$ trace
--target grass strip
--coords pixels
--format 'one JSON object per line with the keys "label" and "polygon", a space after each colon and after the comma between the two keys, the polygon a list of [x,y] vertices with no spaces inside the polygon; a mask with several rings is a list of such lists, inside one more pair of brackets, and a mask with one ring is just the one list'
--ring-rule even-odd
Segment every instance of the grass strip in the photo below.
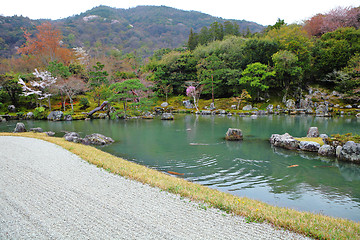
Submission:
{"label": "grass strip", "polygon": [[340,218],[336,218],[307,212],[300,212],[292,209],[277,207],[255,200],[244,197],[239,197],[213,189],[175,177],[169,175],[123,159],[102,151],[94,147],[66,141],[62,138],[50,137],[43,133],[0,133],[0,136],[18,136],[35,138],[47,141],[58,145],[66,149],[92,164],[105,169],[112,173],[120,175],[169,192],[181,195],[194,201],[198,201],[233,214],[244,216],[247,221],[268,222],[275,226],[283,228],[317,239],[360,239],[360,224],[350,220]]}

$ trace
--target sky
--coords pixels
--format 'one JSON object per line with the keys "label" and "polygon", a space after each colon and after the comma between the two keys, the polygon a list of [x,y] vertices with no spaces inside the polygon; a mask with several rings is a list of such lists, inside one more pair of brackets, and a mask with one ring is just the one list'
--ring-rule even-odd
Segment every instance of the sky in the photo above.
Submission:
{"label": "sky", "polygon": [[140,5],[154,5],[158,6],[162,5],[184,10],[192,10],[197,11],[226,19],[232,19],[252,21],[264,25],[271,25],[275,24],[278,18],[284,19],[287,24],[296,23],[300,23],[318,13],[325,13],[334,8],[339,7],[356,7],[360,6],[360,0],[304,0],[300,1],[288,0],[195,0],[55,0],[0,0],[0,15],[7,16],[20,15],[34,19],[59,19],[79,14],[99,5],[104,5],[119,8],[131,8]]}

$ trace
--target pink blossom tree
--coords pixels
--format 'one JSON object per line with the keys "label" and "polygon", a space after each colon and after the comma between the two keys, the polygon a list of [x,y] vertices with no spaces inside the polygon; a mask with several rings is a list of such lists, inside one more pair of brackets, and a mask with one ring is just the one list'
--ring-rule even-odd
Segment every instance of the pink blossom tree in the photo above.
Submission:
{"label": "pink blossom tree", "polygon": [[194,105],[197,111],[199,111],[198,107],[198,103],[202,89],[202,85],[195,87],[191,85],[189,86],[188,86],[186,90],[186,94],[188,97],[192,97],[194,102]]}

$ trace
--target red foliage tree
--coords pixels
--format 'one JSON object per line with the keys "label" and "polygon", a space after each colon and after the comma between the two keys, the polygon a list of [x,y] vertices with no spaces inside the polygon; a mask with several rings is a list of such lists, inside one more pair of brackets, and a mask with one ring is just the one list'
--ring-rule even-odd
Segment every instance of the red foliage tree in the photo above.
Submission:
{"label": "red foliage tree", "polygon": [[62,37],[61,32],[53,26],[48,21],[36,27],[38,32],[37,32],[34,37],[26,30],[24,30],[24,37],[26,38],[26,42],[23,46],[18,49],[18,53],[28,57],[29,60],[37,62],[38,66],[37,67],[46,65],[52,61],[58,61],[68,65],[74,56],[73,52],[69,49],[62,47],[61,41]]}

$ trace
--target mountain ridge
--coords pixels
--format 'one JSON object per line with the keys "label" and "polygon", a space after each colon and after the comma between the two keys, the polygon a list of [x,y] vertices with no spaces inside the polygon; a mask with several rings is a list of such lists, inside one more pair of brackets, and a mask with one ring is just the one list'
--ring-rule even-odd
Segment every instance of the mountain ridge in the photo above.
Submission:
{"label": "mountain ridge", "polygon": [[16,55],[16,48],[21,46],[25,42],[21,28],[26,28],[31,32],[35,32],[35,26],[41,24],[42,22],[49,21],[60,29],[63,35],[63,42],[70,47],[84,47],[89,50],[94,54],[101,48],[111,49],[123,53],[129,53],[135,50],[139,53],[147,55],[160,48],[176,48],[181,47],[187,42],[191,27],[195,32],[199,32],[203,26],[209,27],[211,23],[216,22],[222,23],[230,21],[239,25],[240,32],[248,29],[252,32],[259,32],[265,27],[254,22],[242,20],[232,20],[216,17],[196,11],[187,11],[165,6],[139,6],[127,9],[119,8],[115,8],[101,5],[79,14],[56,20],[40,19],[35,20],[20,16],[16,16],[8,17],[0,16],[0,57],[10,57]]}

